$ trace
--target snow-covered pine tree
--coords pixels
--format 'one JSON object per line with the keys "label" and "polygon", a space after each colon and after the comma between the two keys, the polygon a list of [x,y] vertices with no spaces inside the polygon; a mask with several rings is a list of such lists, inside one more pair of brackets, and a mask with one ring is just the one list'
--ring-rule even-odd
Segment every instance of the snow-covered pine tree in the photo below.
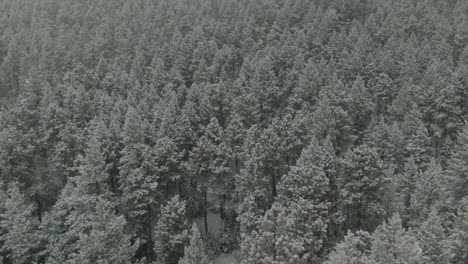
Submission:
{"label": "snow-covered pine tree", "polygon": [[358,231],[354,233],[348,230],[348,234],[344,238],[344,240],[336,245],[334,249],[329,255],[327,259],[323,264],[372,264],[369,258],[371,245],[371,235],[364,231]]}
{"label": "snow-covered pine tree", "polygon": [[444,205],[444,200],[449,194],[446,193],[444,187],[444,178],[445,176],[441,167],[434,159],[428,164],[428,168],[423,172],[416,174],[414,188],[412,192],[409,209],[409,225],[415,227],[424,222],[424,220],[428,218],[429,214],[433,207],[437,208],[437,210],[441,210]]}
{"label": "snow-covered pine tree", "polygon": [[74,264],[128,264],[132,263],[138,246],[138,242],[132,242],[130,236],[125,233],[127,223],[123,216],[119,216],[115,214],[115,205],[103,199],[99,199],[96,205],[96,213],[89,217],[89,227],[81,231],[79,235],[79,245],[80,251],[70,259],[67,263]]}
{"label": "snow-covered pine tree", "polygon": [[442,264],[446,263],[450,260],[451,256],[451,248],[450,241],[447,237],[447,233],[445,229],[442,224],[442,220],[437,211],[436,207],[432,207],[432,208],[420,227],[415,230],[417,238],[423,254],[422,258],[425,264]]}
{"label": "snow-covered pine tree", "polygon": [[66,263],[69,258],[80,251],[79,235],[84,229],[89,228],[89,219],[96,211],[96,204],[99,199],[104,199],[108,201],[112,201],[111,185],[106,158],[105,150],[103,146],[103,134],[106,130],[104,123],[98,118],[93,120],[89,126],[87,147],[84,154],[77,159],[77,176],[70,178],[61,193],[57,202],[54,206],[51,211],[44,219],[42,226],[49,242],[47,250],[48,254],[47,259],[47,263],[53,264]]}
{"label": "snow-covered pine tree", "polygon": [[209,124],[204,130],[202,135],[189,155],[189,160],[187,163],[188,170],[192,177],[190,182],[197,186],[197,192],[192,194],[200,197],[203,213],[205,226],[204,227],[205,232],[208,232],[207,216],[208,212],[208,198],[207,196],[209,189],[220,196],[223,194],[224,185],[233,182],[229,180],[230,174],[229,162],[229,150],[224,141],[224,132],[216,118],[212,118]]}
{"label": "snow-covered pine tree", "polygon": [[304,149],[296,165],[292,167],[290,173],[284,176],[279,186],[277,199],[273,205],[257,223],[258,229],[250,234],[245,234],[242,246],[243,252],[246,257],[243,263],[272,263],[283,264],[291,262],[298,263],[311,263],[319,261],[326,245],[328,218],[330,204],[328,197],[330,188],[328,180],[321,166],[320,161],[314,153],[317,146],[317,141]]}
{"label": "snow-covered pine tree", "polygon": [[44,237],[39,228],[39,220],[34,216],[36,208],[21,192],[17,183],[12,182],[8,186],[7,192],[0,191],[0,223],[0,254],[13,263],[24,264],[34,263],[40,259],[43,253],[44,247]]}
{"label": "snow-covered pine tree", "polygon": [[385,211],[383,205],[383,198],[382,193],[384,192],[387,181],[382,169],[382,162],[374,149],[364,145],[357,147],[348,155],[344,170],[343,183],[342,181],[341,195],[344,205],[344,212],[346,220],[346,228],[353,230],[373,230],[381,221],[385,215]]}
{"label": "snow-covered pine tree", "polygon": [[370,258],[376,263],[381,264],[393,264],[397,263],[406,264],[420,264],[423,253],[416,238],[411,232],[404,229],[401,223],[401,219],[397,213],[387,221],[383,223],[378,227],[373,235]]}
{"label": "snow-covered pine tree", "polygon": [[468,197],[468,124],[466,124],[460,132],[458,136],[457,142],[454,146],[452,152],[450,160],[448,162],[446,170],[447,176],[448,176],[447,187],[450,194],[451,205],[454,210],[456,210],[461,206],[460,202],[464,200],[464,198]]}
{"label": "snow-covered pine tree", "polygon": [[158,199],[161,194],[159,186],[159,176],[154,167],[154,156],[149,145],[146,144],[145,132],[146,124],[145,120],[134,107],[129,106],[126,113],[124,127],[122,133],[124,147],[121,152],[119,179],[119,186],[122,193],[122,201],[125,212],[134,223],[133,227],[139,236],[144,239],[145,243],[146,255],[150,257],[155,253],[152,252],[153,246],[153,232],[154,220],[156,215],[160,200]]}
{"label": "snow-covered pine tree", "polygon": [[209,262],[205,252],[203,241],[199,230],[195,223],[192,226],[190,233],[190,240],[189,245],[185,247],[183,256],[178,262],[178,264],[208,264]]}
{"label": "snow-covered pine tree", "polygon": [[177,264],[178,260],[184,255],[184,247],[189,243],[189,238],[190,226],[187,219],[186,206],[186,202],[179,199],[179,196],[175,196],[170,200],[161,208],[159,218],[154,231],[154,249],[156,257],[156,264]]}
{"label": "snow-covered pine tree", "polygon": [[452,252],[453,256],[452,261],[455,264],[463,264],[468,262],[468,199],[466,198],[459,202],[460,206],[457,212],[457,216],[450,238],[452,242]]}

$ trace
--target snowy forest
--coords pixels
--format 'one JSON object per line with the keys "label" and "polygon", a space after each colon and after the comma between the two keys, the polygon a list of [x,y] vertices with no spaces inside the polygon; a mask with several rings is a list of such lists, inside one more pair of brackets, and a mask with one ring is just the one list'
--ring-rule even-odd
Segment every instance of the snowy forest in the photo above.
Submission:
{"label": "snowy forest", "polygon": [[468,0],[0,0],[0,264],[389,264],[468,264]]}

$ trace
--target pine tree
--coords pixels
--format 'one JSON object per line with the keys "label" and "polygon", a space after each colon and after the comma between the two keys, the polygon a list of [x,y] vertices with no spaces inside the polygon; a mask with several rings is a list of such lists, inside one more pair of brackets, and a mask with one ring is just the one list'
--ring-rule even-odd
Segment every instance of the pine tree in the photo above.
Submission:
{"label": "pine tree", "polygon": [[346,226],[352,230],[371,230],[376,227],[385,214],[383,206],[383,199],[382,194],[385,189],[387,181],[382,169],[382,163],[374,149],[363,145],[357,147],[349,155],[344,170],[344,177],[341,192],[341,196],[343,200],[346,219]]}
{"label": "pine tree", "polygon": [[209,264],[208,259],[205,253],[204,245],[203,244],[203,240],[201,239],[201,235],[195,223],[192,226],[189,245],[185,247],[184,251],[184,255],[178,262],[178,264]]}
{"label": "pine tree", "polygon": [[412,196],[416,187],[416,182],[420,175],[421,171],[416,163],[412,157],[409,157],[406,163],[402,174],[397,174],[396,178],[396,182],[398,199],[400,203],[400,207],[398,211],[401,213],[402,222],[405,227],[411,219],[411,213],[413,197]]}
{"label": "pine tree", "polygon": [[280,184],[278,202],[282,203],[285,207],[290,209],[289,215],[295,223],[292,229],[301,230],[302,234],[298,238],[290,237],[292,243],[297,243],[302,242],[305,249],[307,247],[307,253],[299,253],[299,255],[303,255],[303,259],[315,259],[320,257],[320,254],[327,243],[327,230],[331,203],[330,199],[331,189],[329,179],[322,165],[326,168],[326,164],[321,164],[315,155],[318,144],[313,142],[303,150],[301,155],[296,164],[284,178]]}
{"label": "pine tree", "polygon": [[318,100],[319,93],[324,81],[319,74],[318,65],[310,60],[303,69],[299,76],[298,84],[294,89],[292,94],[289,100],[289,105],[298,109],[302,108],[306,104],[311,105],[311,106],[316,104]]}
{"label": "pine tree", "polygon": [[352,136],[351,120],[347,112],[339,105],[334,105],[330,98],[326,95],[320,96],[320,100],[316,110],[313,113],[312,126],[313,134],[320,140],[325,138],[328,136],[333,144],[334,149],[339,153],[344,153],[349,147],[353,141]]}
{"label": "pine tree", "polygon": [[111,186],[110,177],[107,170],[106,155],[104,147],[104,140],[106,128],[101,119],[97,118],[90,123],[88,130],[89,134],[86,149],[84,155],[80,156],[77,161],[77,176],[68,179],[68,181],[52,210],[45,218],[43,222],[43,227],[46,231],[49,240],[48,251],[49,255],[47,259],[48,263],[64,263],[69,260],[80,251],[79,236],[80,232],[89,227],[89,220],[96,211],[96,205],[99,199],[112,200]]}
{"label": "pine tree", "polygon": [[424,172],[416,174],[414,188],[412,191],[411,199],[409,209],[410,216],[409,218],[411,226],[417,226],[425,219],[428,217],[432,207],[435,207],[440,210],[444,205],[444,200],[446,196],[444,186],[444,174],[440,165],[436,161],[432,161]]}
{"label": "pine tree", "polygon": [[23,264],[32,263],[39,260],[43,254],[44,244],[44,238],[39,228],[39,223],[34,214],[36,209],[33,204],[28,201],[24,194],[21,193],[18,184],[14,183],[9,183],[7,193],[0,193],[0,198],[3,198],[0,204],[0,251],[3,256],[14,263]]}
{"label": "pine tree", "polygon": [[181,201],[179,197],[175,196],[164,205],[161,209],[159,218],[155,228],[154,235],[155,252],[157,261],[158,264],[177,264],[178,260],[183,256],[184,247],[189,243],[189,233],[190,227],[186,217],[186,205],[185,201]]}
{"label": "pine tree", "polygon": [[446,171],[449,178],[447,188],[450,193],[451,205],[456,211],[459,206],[460,201],[467,197],[468,189],[468,123],[458,135],[457,144],[453,148],[450,160],[448,162]]}
{"label": "pine tree", "polygon": [[385,222],[379,226],[373,235],[370,258],[375,262],[381,264],[389,264],[400,263],[404,264],[421,263],[422,251],[416,238],[412,235],[410,231],[406,231],[402,226],[400,218],[398,214],[396,214],[388,220],[388,223]]}
{"label": "pine tree", "polygon": [[107,128],[104,123],[100,118],[97,118],[92,120],[89,126],[89,131],[87,147],[83,156],[79,156],[78,161],[78,171],[80,176],[76,178],[77,189],[81,191],[80,195],[92,194],[95,196],[106,196],[110,199],[110,177],[108,171],[108,165],[106,162],[106,151],[104,143],[105,144]]}
{"label": "pine tree", "polygon": [[241,203],[239,207],[239,221],[241,226],[241,230],[248,230],[255,225],[255,218],[262,216],[271,206],[277,194],[277,186],[280,174],[280,170],[282,165],[279,155],[280,155],[279,146],[281,141],[277,133],[272,129],[261,129],[255,125],[248,129],[242,152],[244,166],[236,180],[236,188],[240,195]]}
{"label": "pine tree", "polygon": [[352,121],[352,127],[354,136],[360,141],[369,124],[372,119],[372,111],[374,107],[371,96],[368,91],[362,78],[359,75],[353,83],[349,92],[350,96],[349,108],[350,117]]}
{"label": "pine tree", "polygon": [[189,155],[189,160],[187,165],[189,173],[193,175],[191,182],[197,184],[203,201],[203,212],[205,220],[205,232],[208,232],[207,216],[208,210],[208,205],[207,196],[209,189],[220,196],[222,195],[225,184],[229,184],[231,182],[228,177],[230,176],[229,171],[228,161],[229,150],[224,141],[224,131],[220,126],[216,118],[213,118],[204,130],[204,134],[199,139],[194,148]]}
{"label": "pine tree", "polygon": [[327,227],[330,202],[326,199],[329,192],[329,182],[318,161],[314,154],[316,143],[304,149],[296,165],[292,167],[290,173],[283,178],[280,184],[278,197],[272,207],[258,221],[258,230],[249,235],[245,235],[242,247],[246,259],[243,263],[288,263],[292,261],[296,263],[304,263],[317,262],[327,243]]}
{"label": "pine tree", "polygon": [[161,192],[159,186],[160,175],[156,173],[155,168],[154,153],[146,143],[145,131],[147,124],[135,108],[130,106],[126,112],[124,127],[122,133],[124,147],[121,152],[119,179],[120,189],[122,192],[122,200],[125,212],[128,216],[135,224],[133,227],[139,236],[145,241],[146,255],[149,259],[153,257],[153,230],[154,220],[159,204]]}
{"label": "pine tree", "polygon": [[430,161],[431,149],[430,143],[431,143],[428,131],[422,119],[423,117],[421,113],[417,108],[417,106],[413,106],[413,108],[405,115],[404,120],[401,126],[404,133],[407,139],[406,150],[406,156],[412,156],[414,160],[418,165],[422,166]]}
{"label": "pine tree", "polygon": [[31,133],[26,133],[12,125],[6,124],[0,129],[0,177],[4,182],[17,181],[25,184],[31,173],[34,148],[34,141]]}
{"label": "pine tree", "polygon": [[454,227],[452,231],[451,238],[453,244],[452,247],[452,252],[453,256],[452,261],[453,263],[458,264],[466,263],[468,260],[468,199],[465,198],[464,200],[460,201],[460,206],[457,212],[457,216]]}
{"label": "pine tree", "polygon": [[371,263],[369,258],[371,245],[371,235],[364,231],[357,231],[355,234],[348,230],[348,234],[344,237],[344,241],[336,245],[334,250],[330,253],[327,259],[323,264],[367,264]]}
{"label": "pine tree", "polygon": [[0,69],[0,76],[2,80],[0,90],[0,94],[3,95],[7,94],[10,92],[17,93],[20,85],[21,70],[20,63],[21,55],[20,50],[19,39],[15,36],[11,38],[8,47],[8,51],[7,56],[3,58],[2,63]]}
{"label": "pine tree", "polygon": [[416,231],[416,235],[423,254],[422,258],[424,263],[431,264],[441,264],[446,263],[451,258],[450,254],[451,246],[447,238],[446,231],[442,225],[442,221],[435,207],[433,207],[425,221],[424,220],[422,224]]}
{"label": "pine tree", "polygon": [[132,243],[129,235],[125,234],[125,229],[127,224],[123,216],[118,216],[114,214],[115,206],[111,203],[100,198],[96,205],[96,213],[89,218],[89,228],[83,229],[79,235],[79,245],[80,251],[75,255],[66,263],[75,264],[73,263],[87,264],[96,263],[109,264],[113,263],[120,264],[127,264],[132,263],[138,244]]}
{"label": "pine tree", "polygon": [[257,222],[256,220],[257,229],[247,233],[242,233],[241,249],[243,257],[242,264],[271,263],[278,264],[282,264],[289,260],[291,260],[297,263],[305,263],[305,261],[299,253],[304,250],[303,244],[300,241],[296,244],[289,244],[290,239],[286,240],[289,236],[290,225],[286,227],[288,220],[293,220],[293,218],[289,216],[285,207],[279,203],[274,203],[270,209],[262,216],[258,217]]}
{"label": "pine tree", "polygon": [[391,124],[386,123],[382,118],[378,124],[373,127],[370,133],[369,138],[369,144],[375,148],[383,162],[384,169],[394,169],[398,173],[400,173],[403,167],[404,163],[405,153],[404,149],[405,145],[405,138],[403,133],[400,127],[399,123],[395,122]]}

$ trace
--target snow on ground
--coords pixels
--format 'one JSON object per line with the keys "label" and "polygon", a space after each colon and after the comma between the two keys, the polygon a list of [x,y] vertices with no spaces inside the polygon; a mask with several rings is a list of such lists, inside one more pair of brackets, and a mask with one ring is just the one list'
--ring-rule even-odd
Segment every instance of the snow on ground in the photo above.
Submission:
{"label": "snow on ground", "polygon": [[229,254],[222,254],[213,261],[213,264],[239,264],[241,261],[241,254],[239,250],[235,250]]}

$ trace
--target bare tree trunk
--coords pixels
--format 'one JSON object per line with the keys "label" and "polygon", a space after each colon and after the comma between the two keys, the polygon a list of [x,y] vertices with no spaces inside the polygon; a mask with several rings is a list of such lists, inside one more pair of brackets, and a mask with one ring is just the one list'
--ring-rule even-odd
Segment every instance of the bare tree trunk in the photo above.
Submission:
{"label": "bare tree trunk", "polygon": [[203,207],[204,219],[205,235],[208,235],[208,223],[207,218],[208,210],[207,193],[207,189],[205,186],[203,191],[204,199],[204,205]]}

